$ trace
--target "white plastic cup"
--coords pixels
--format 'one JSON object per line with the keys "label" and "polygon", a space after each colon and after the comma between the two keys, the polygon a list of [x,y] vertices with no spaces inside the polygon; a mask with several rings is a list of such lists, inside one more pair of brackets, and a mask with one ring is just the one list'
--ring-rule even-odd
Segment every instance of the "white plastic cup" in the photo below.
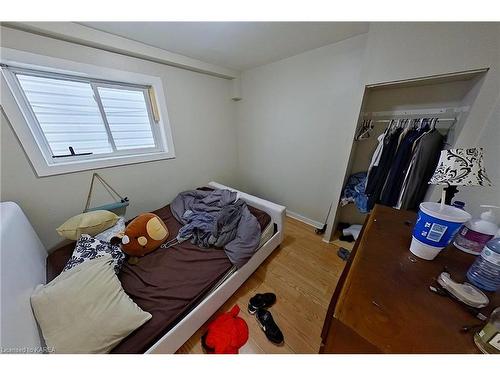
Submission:
{"label": "white plastic cup", "polygon": [[418,218],[413,230],[410,251],[415,255],[423,259],[432,260],[438,255],[441,250],[449,244],[463,223],[471,219],[471,215],[465,211],[452,206],[447,205],[441,206],[441,203],[431,202],[422,202],[419,207]]}
{"label": "white plastic cup", "polygon": [[412,253],[420,258],[427,260],[433,260],[439,253],[444,247],[437,247],[425,244],[419,241],[414,237],[412,235],[412,240],[410,246],[410,250]]}

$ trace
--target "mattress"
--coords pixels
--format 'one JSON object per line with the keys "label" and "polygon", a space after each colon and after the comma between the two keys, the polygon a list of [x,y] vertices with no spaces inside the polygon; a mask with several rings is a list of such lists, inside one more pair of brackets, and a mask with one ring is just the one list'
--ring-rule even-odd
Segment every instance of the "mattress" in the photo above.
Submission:
{"label": "mattress", "polygon": [[[119,277],[125,292],[131,297],[138,306],[152,314],[152,318],[122,341],[112,352],[117,353],[143,353],[155,342],[170,330],[212,291],[237,270],[231,263],[222,249],[209,248],[204,250],[186,241],[181,244],[175,245],[167,249],[160,248],[141,258],[137,264],[133,265],[126,263],[122,268]],[[62,271],[74,248],[74,242],[52,253],[47,259],[47,281],[51,280]],[[274,226],[268,214],[248,205],[249,210],[258,220],[262,233],[259,247],[274,235]],[[181,226],[173,216],[168,205],[154,212],[166,223],[170,233],[168,241],[174,238]]]}

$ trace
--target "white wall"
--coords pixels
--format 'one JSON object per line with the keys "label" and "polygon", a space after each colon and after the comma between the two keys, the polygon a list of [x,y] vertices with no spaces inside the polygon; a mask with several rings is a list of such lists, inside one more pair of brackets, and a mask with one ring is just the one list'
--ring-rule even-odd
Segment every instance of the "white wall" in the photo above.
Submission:
{"label": "white wall", "polygon": [[[162,77],[176,152],[176,159],[102,169],[98,171],[113,186],[132,200],[127,212],[129,217],[144,211],[156,209],[166,204],[180,191],[204,184],[212,179],[227,184],[235,184],[237,161],[235,117],[235,107],[231,99],[231,81],[94,49],[10,29],[2,28],[1,46],[97,65]],[[40,178],[36,177],[23,150],[7,120],[1,114],[1,200],[15,200],[23,209],[34,226],[44,245],[50,248],[61,240],[54,229],[71,216],[81,212],[84,207],[92,171]],[[108,197],[104,194],[98,195],[96,203],[105,202]]]}
{"label": "white wall", "polygon": [[[467,187],[459,188],[459,192],[455,198],[467,202],[467,211],[471,213],[474,217],[478,217],[484,209],[479,207],[480,204],[486,204],[500,206],[500,168],[499,164],[500,160],[500,93],[497,97],[496,103],[489,114],[486,124],[479,134],[478,140],[477,144],[485,148],[485,165],[488,176],[492,182],[493,187]],[[500,210],[495,210],[498,220],[500,224]]]}
{"label": "white wall", "polygon": [[[497,100],[500,90],[500,24],[496,23],[373,23],[370,27],[364,71],[365,81],[368,84],[475,69],[490,68],[483,82],[479,85],[480,89],[461,132],[457,138],[456,146],[463,147],[481,146],[485,148],[487,168],[493,176],[498,175],[498,161],[500,157],[499,148],[495,147],[500,141],[497,130],[500,124],[492,125],[490,119],[498,106]],[[484,200],[491,204],[500,204],[498,197],[500,187],[498,183],[494,189],[470,188],[462,188],[456,198],[465,200],[469,211],[475,215],[478,211],[478,207]],[[430,199],[437,199],[439,194],[434,193]],[[493,138],[486,138],[482,134],[489,134]]]}
{"label": "white wall", "polygon": [[488,116],[495,103],[500,87],[500,23],[372,23],[370,26],[364,70],[364,79],[366,84],[370,84],[428,76],[489,67],[489,71],[476,101],[468,118],[468,123],[472,126],[466,126],[457,144],[464,145],[477,141],[480,128],[484,127]]}
{"label": "white wall", "polygon": [[344,41],[310,51],[244,72],[241,79],[243,100],[238,103],[238,140],[240,187],[244,190],[287,206],[287,210],[297,213],[313,221],[322,222],[326,215],[329,203],[334,195],[339,195],[363,92],[360,78],[366,35],[362,35]]}
{"label": "white wall", "polygon": [[[456,147],[485,146],[489,169],[495,168],[498,174],[499,149],[491,146],[500,143],[497,128],[499,124],[489,125],[488,120],[496,105],[496,101],[500,91],[500,24],[496,23],[371,23],[369,31],[363,70],[363,80],[366,85],[484,68],[491,68],[481,84],[480,89],[461,132],[457,136]],[[475,213],[479,204],[484,201],[483,190],[464,191],[469,188],[463,188],[456,198],[466,200],[468,210]],[[496,185],[488,197],[496,200],[500,186]],[[325,237],[331,239],[332,217]],[[480,135],[488,133],[486,126],[493,138],[487,140]],[[489,204],[500,204],[500,201],[488,200]],[[437,195],[432,195],[432,199],[438,199]],[[334,197],[338,198],[334,191]]]}
{"label": "white wall", "polygon": [[[239,169],[242,188],[286,205],[288,209],[315,221],[322,221],[331,200],[337,202],[340,196],[354,129],[361,104],[363,88],[368,85],[490,67],[462,131],[457,140],[457,146],[485,146],[488,160],[499,160],[498,149],[494,147],[500,140],[488,138],[484,134],[498,137],[496,125],[490,125],[483,131],[492,112],[500,89],[499,56],[500,25],[492,23],[372,23],[368,34],[350,39],[244,72],[242,76],[242,101],[238,103],[238,135]],[[467,195],[468,206],[477,206],[482,199],[480,194]],[[332,213],[325,238],[330,238],[335,212]]]}

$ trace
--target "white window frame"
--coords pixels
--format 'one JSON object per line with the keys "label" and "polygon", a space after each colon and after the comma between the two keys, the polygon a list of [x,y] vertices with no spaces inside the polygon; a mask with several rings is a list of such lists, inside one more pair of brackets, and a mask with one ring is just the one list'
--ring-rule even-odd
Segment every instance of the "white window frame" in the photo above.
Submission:
{"label": "white window frame", "polygon": [[[107,68],[5,48],[1,48],[0,63],[8,68],[1,68],[1,105],[25,152],[39,177],[138,163],[175,158],[175,153],[162,82],[162,78]],[[50,78],[77,80],[89,83],[98,97],[97,87],[110,87],[130,90],[135,88],[144,94],[154,140],[155,148],[130,149],[117,151],[112,144],[114,152],[109,154],[78,155],[69,157],[53,158],[52,153],[34,113],[16,77],[16,73],[23,73]],[[160,119],[155,119],[153,113],[153,106],[155,106]],[[107,121],[98,100],[98,104],[103,120]],[[151,89],[155,95],[150,95]],[[110,131],[106,122],[105,127]]]}

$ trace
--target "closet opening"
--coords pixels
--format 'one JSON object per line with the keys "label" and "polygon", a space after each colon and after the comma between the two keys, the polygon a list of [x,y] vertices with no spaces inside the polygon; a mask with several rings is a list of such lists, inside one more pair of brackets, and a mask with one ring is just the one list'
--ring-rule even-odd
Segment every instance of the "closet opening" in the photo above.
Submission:
{"label": "closet opening", "polygon": [[433,172],[441,150],[454,147],[461,132],[466,124],[468,115],[480,90],[488,69],[481,69],[473,71],[459,72],[437,76],[416,78],[409,80],[383,83],[366,86],[346,172],[340,201],[338,205],[331,233],[325,236],[325,240],[332,241],[338,239],[345,227],[351,225],[357,225],[340,238],[352,241],[357,237],[356,233],[375,204],[381,204],[399,209],[417,210],[419,204],[431,195],[433,188],[428,185],[429,174]]}

